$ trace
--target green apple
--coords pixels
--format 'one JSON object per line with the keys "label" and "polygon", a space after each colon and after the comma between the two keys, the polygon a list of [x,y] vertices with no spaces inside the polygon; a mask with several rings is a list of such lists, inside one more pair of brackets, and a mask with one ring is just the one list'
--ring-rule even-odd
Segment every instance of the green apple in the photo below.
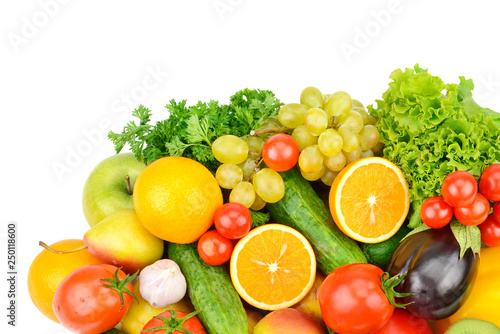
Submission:
{"label": "green apple", "polygon": [[82,202],[84,215],[91,228],[105,218],[118,211],[125,209],[134,209],[132,192],[135,181],[137,177],[142,171],[146,167],[144,163],[138,161],[133,153],[124,153],[114,155],[100,162],[92,171],[86,181],[83,191]]}

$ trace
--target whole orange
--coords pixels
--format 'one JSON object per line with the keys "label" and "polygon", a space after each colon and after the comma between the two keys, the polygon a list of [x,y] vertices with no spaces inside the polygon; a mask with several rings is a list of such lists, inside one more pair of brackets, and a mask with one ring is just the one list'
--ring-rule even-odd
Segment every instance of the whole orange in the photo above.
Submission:
{"label": "whole orange", "polygon": [[212,226],[215,210],[223,204],[222,192],[215,178],[207,168],[198,162],[188,158],[180,157],[165,157],[155,161],[145,168],[136,180],[133,197],[135,210],[140,221],[147,230],[159,238],[167,241],[182,244],[194,242]]}
{"label": "whole orange", "polygon": [[[99,260],[90,254],[86,249],[66,254],[59,254],[43,249],[35,258],[32,262],[28,272],[28,289],[30,297],[37,308],[46,316],[53,321],[58,322],[52,308],[52,303],[55,291],[63,279],[67,276],[74,270],[85,265],[103,263]],[[52,244],[51,247],[58,250],[71,250],[83,246],[83,241],[78,239],[67,239]]]}

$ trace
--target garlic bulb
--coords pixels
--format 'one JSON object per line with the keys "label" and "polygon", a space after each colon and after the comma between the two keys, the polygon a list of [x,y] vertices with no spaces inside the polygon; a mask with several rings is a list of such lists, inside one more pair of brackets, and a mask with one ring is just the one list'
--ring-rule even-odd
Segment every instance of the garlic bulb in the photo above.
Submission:
{"label": "garlic bulb", "polygon": [[187,286],[185,278],[181,271],[180,267],[173,261],[168,259],[161,259],[143,269],[140,274],[139,279],[141,296],[151,304],[154,308],[161,308],[179,301],[185,296]]}

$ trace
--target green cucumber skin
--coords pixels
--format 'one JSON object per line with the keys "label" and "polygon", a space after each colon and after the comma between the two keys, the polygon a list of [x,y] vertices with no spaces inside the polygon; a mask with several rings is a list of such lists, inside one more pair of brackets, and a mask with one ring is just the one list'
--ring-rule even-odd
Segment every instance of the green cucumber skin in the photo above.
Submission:
{"label": "green cucumber skin", "polygon": [[177,263],[181,269],[187,281],[188,294],[196,311],[202,311],[196,315],[204,325],[209,334],[249,334],[248,318],[240,298],[233,286],[229,275],[223,266],[212,266],[205,263],[200,257],[196,247],[196,243],[190,244],[180,244],[170,243],[168,247],[168,252],[169,258]]}
{"label": "green cucumber skin", "polygon": [[360,246],[368,261],[368,263],[373,264],[385,270],[388,263],[392,255],[396,249],[399,245],[401,240],[410,232],[413,230],[406,225],[405,223],[392,237],[386,240],[379,243],[371,244],[360,243]]}
{"label": "green cucumber skin", "polygon": [[334,223],[330,213],[323,202],[318,196],[308,181],[304,179],[296,168],[292,168],[291,170],[280,173],[285,183],[285,194],[282,200],[275,203],[268,203],[267,206],[272,218],[277,222],[291,227],[297,230],[304,235],[309,242],[314,250],[319,269],[327,275],[332,271],[340,266],[355,263],[366,263],[367,259],[356,242],[345,235]]}

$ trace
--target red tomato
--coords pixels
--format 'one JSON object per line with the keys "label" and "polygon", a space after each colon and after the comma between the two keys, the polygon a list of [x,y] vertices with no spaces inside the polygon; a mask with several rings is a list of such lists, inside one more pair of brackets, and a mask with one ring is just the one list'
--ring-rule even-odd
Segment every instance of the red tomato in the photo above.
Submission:
{"label": "red tomato", "polygon": [[462,207],[470,205],[474,200],[475,195],[477,194],[478,186],[476,181],[473,176],[469,173],[464,171],[455,171],[448,175],[445,179],[442,186],[442,195],[445,201],[450,205],[454,207]]}
{"label": "red tomato", "polygon": [[481,241],[486,245],[490,247],[500,247],[500,223],[493,215],[489,215],[487,219],[483,223],[478,226],[480,230],[481,234]]}
{"label": "red tomato", "polygon": [[[106,264],[88,265],[78,268],[69,274],[60,284],[56,290],[53,301],[53,309],[60,323],[71,332],[83,334],[90,334],[106,332],[118,324],[126,314],[133,300],[133,286],[131,282],[135,276],[126,275],[123,271],[114,266]],[[120,282],[124,282],[123,287],[119,287]],[[123,299],[123,304],[120,299],[121,295]]]}
{"label": "red tomato", "polygon": [[464,225],[478,225],[485,221],[489,214],[490,210],[490,205],[488,201],[482,194],[478,193],[475,198],[475,199],[471,205],[463,207],[454,207],[454,213],[455,217],[458,221]]}
{"label": "red tomato", "polygon": [[222,236],[231,239],[239,239],[246,235],[250,231],[251,225],[251,215],[249,210],[243,205],[239,203],[227,203],[217,209],[214,215],[214,221],[216,229]]}
{"label": "red tomato", "polygon": [[500,222],[500,202],[497,202],[493,204],[493,216],[494,216],[496,220]]}
{"label": "red tomato", "polygon": [[262,151],[263,160],[268,167],[276,171],[286,171],[294,167],[297,162],[299,155],[299,148],[297,143],[290,135],[282,134],[276,134],[267,139],[263,146]]}
{"label": "red tomato", "polygon": [[372,334],[432,334],[432,331],[429,326],[425,320],[414,316],[410,314],[406,311],[402,309],[395,309],[393,315],[385,325],[380,329]]}
{"label": "red tomato", "polygon": [[231,256],[233,249],[233,242],[229,239],[223,236],[215,230],[209,230],[202,235],[198,241],[197,249],[200,256],[205,263],[212,265],[219,265],[223,264],[229,260]]}
{"label": "red tomato", "polygon": [[437,196],[426,199],[423,203],[421,207],[420,214],[422,221],[428,226],[432,228],[441,228],[448,224],[451,220],[453,216],[453,208],[449,204],[444,201],[443,197]]}
{"label": "red tomato", "polygon": [[[206,332],[203,325],[197,317],[195,317],[196,312],[190,313],[191,314],[179,311],[174,311],[174,314],[167,310],[154,317],[147,323],[145,325],[141,332],[153,334],[163,334],[167,333],[178,334],[188,333],[193,334],[206,334]],[[150,330],[154,328],[159,328],[156,330]]]}
{"label": "red tomato", "polygon": [[480,178],[479,183],[479,190],[488,200],[493,201],[500,201],[500,164],[496,164],[490,166],[485,169]]}
{"label": "red tomato", "polygon": [[320,288],[318,295],[318,299],[322,316],[326,325],[334,331],[339,333],[362,334],[371,333],[379,329],[391,318],[394,308],[389,301],[381,287],[381,276],[384,272],[379,268],[370,264],[365,264],[357,263],[339,267],[331,272],[325,279]]}

